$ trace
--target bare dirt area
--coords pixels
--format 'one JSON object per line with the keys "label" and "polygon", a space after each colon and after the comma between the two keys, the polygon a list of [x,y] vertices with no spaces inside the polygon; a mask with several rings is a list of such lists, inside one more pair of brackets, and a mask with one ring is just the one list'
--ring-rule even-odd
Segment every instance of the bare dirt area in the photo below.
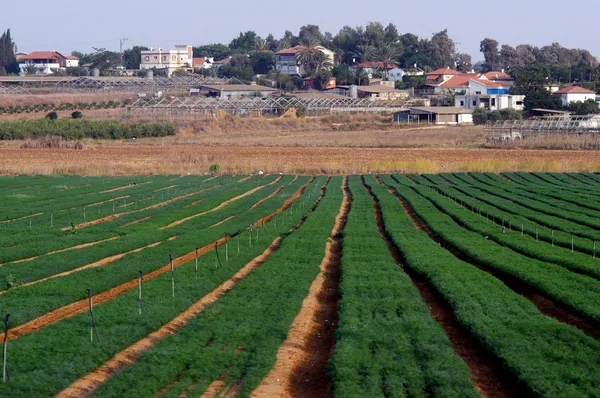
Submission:
{"label": "bare dirt area", "polygon": [[14,145],[0,145],[0,174],[16,175],[23,174],[54,174],[59,173],[93,175],[206,174],[211,164],[219,164],[222,173],[255,173],[262,170],[266,173],[321,174],[388,173],[392,172],[411,173],[424,173],[486,171],[592,172],[600,171],[600,151],[532,150],[512,150],[461,148],[431,149],[313,147],[233,146],[179,145],[92,145],[81,151],[71,151],[52,149],[22,149]]}

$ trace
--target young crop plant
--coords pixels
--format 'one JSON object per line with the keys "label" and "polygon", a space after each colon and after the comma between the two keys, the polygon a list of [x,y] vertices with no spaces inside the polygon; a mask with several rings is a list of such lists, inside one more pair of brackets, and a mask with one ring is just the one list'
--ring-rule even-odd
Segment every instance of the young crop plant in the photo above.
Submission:
{"label": "young crop plant", "polygon": [[336,332],[336,346],[331,360],[332,386],[335,397],[362,396],[376,397],[380,396],[415,397],[427,395],[473,397],[480,396],[472,385],[468,368],[453,352],[451,344],[442,327],[434,321],[412,281],[395,262],[379,231],[373,213],[373,200],[357,175],[349,178],[349,188],[352,194],[352,205],[344,232],[344,244],[341,265],[341,301],[339,305],[339,326]]}
{"label": "young crop plant", "polygon": [[380,204],[386,229],[394,243],[401,251],[405,264],[428,281],[453,308],[457,321],[495,357],[503,364],[505,369],[516,379],[510,384],[521,385],[527,390],[522,393],[528,396],[594,396],[600,394],[596,376],[600,371],[600,343],[574,327],[542,315],[534,305],[523,297],[515,293],[493,276],[473,266],[458,259],[451,253],[441,247],[424,232],[417,229],[400,202],[372,177],[368,176],[365,180],[372,189]]}

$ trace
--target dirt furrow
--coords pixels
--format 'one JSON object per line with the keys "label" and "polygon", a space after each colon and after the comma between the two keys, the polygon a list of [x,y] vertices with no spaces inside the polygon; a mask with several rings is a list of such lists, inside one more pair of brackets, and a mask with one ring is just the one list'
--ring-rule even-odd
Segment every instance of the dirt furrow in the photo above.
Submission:
{"label": "dirt furrow", "polygon": [[[13,339],[18,337],[38,330],[46,326],[88,310],[88,300],[86,299],[65,306],[57,309],[10,330],[8,335],[8,339]],[[96,305],[108,301],[129,290],[137,287],[138,279],[137,278],[123,284],[93,296],[93,300]],[[255,227],[269,221],[274,217],[289,207],[295,200],[301,196],[306,187],[310,181],[299,188],[294,195],[287,200],[274,212],[260,219],[252,225]],[[214,249],[216,244],[221,246],[233,237],[231,236],[226,236],[203,247],[198,250],[198,255],[202,255]],[[171,270],[168,264],[148,274],[144,275],[143,281],[155,278]],[[175,267],[195,259],[196,253],[195,250],[185,255],[177,258],[173,262]],[[4,339],[4,333],[0,333],[0,340]]]}
{"label": "dirt furrow", "polygon": [[[527,394],[519,389],[519,383],[513,376],[504,370],[503,365],[482,346],[477,339],[473,338],[458,322],[452,308],[435,288],[424,278],[405,265],[400,251],[392,241],[387,233],[378,201],[373,195],[371,188],[364,184],[368,191],[373,196],[376,220],[381,234],[397,264],[402,268],[411,279],[427,306],[433,319],[444,328],[455,352],[465,363],[469,368],[474,386],[485,397],[507,397],[526,396]],[[402,203],[405,210],[414,223],[416,229],[420,229],[427,233],[431,233],[427,225],[415,215],[411,208]],[[388,190],[398,198],[402,198],[394,190],[387,186]]]}
{"label": "dirt furrow", "polygon": [[212,303],[216,301],[224,294],[232,289],[238,282],[246,277],[253,270],[263,264],[272,253],[278,249],[281,238],[277,237],[263,253],[255,258],[241,269],[230,279],[226,281],[214,290],[200,299],[186,310],[157,330],[120,352],[100,367],[76,381],[57,395],[57,397],[84,397],[91,396],[98,387],[119,371],[135,363],[140,358],[141,354],[168,336],[174,334],[183,326]]}
{"label": "dirt furrow", "polygon": [[39,213],[32,214],[25,216],[20,217],[12,219],[7,219],[2,222],[7,223],[8,223],[34,217],[39,216],[44,214],[44,212],[37,212]]}
{"label": "dirt furrow", "polygon": [[320,265],[320,272],[311,285],[307,296],[303,301],[301,309],[291,325],[287,338],[280,346],[274,367],[252,394],[253,397],[290,397],[294,396],[315,397],[328,397],[332,394],[326,367],[335,344],[335,330],[338,318],[337,308],[339,300],[340,262],[342,250],[342,240],[339,234],[344,228],[351,204],[351,196],[347,188],[347,182],[344,178],[344,198],[329,240],[326,246],[325,255]]}
{"label": "dirt furrow", "polygon": [[140,184],[135,183],[124,186],[111,189],[99,192],[96,194],[109,193],[110,193],[126,189],[130,188],[134,188],[139,186],[149,184],[153,182],[151,181],[147,181],[149,182],[139,183]]}
{"label": "dirt furrow", "polygon": [[47,256],[68,251],[80,249],[90,247],[102,243],[118,239],[120,238],[118,235],[117,237],[113,237],[102,240],[78,245],[67,248],[54,251],[28,258],[13,261],[2,264],[0,264],[0,267],[6,264],[13,263],[18,263],[31,261],[35,259],[43,256]]}
{"label": "dirt furrow", "polygon": [[[278,250],[282,237],[277,237],[262,254],[256,257],[237,272],[234,276],[206,295],[183,312],[157,330],[120,352],[100,367],[84,376],[59,393],[56,397],[87,397],[92,395],[97,388],[118,372],[138,361],[142,354],[163,339],[174,334],[183,326],[207,307],[221,298],[223,294],[231,290],[241,280],[247,277],[250,272],[264,264],[272,253]],[[307,184],[300,188],[292,198],[299,198]],[[289,199],[279,210],[286,208],[292,203]],[[167,391],[172,386],[170,385],[161,390]]]}
{"label": "dirt furrow", "polygon": [[[127,211],[110,215],[105,217],[87,222],[82,223],[75,226],[76,229],[80,229],[95,225],[113,220],[121,217],[126,215],[133,214],[166,206],[176,201],[192,196],[214,189],[216,186],[180,196],[137,210]],[[71,227],[66,227],[61,230],[67,230],[71,229]]]}
{"label": "dirt furrow", "polygon": [[235,197],[223,202],[219,205],[209,210],[178,220],[159,229],[162,230],[174,227],[180,225],[185,222],[190,220],[201,216],[221,209],[227,206],[232,203],[237,201],[258,191],[270,185],[272,185],[279,181],[283,177],[279,177],[272,182],[268,184],[257,187],[253,189]]}
{"label": "dirt furrow", "polygon": [[[162,243],[161,241],[123,253],[111,256],[83,266],[79,267],[75,269],[56,274],[42,279],[23,284],[11,289],[11,290],[18,289],[29,286],[44,282],[45,281],[56,278],[61,277],[77,272],[90,268],[100,267],[108,265],[122,258],[127,255],[139,252],[147,248],[155,247]],[[5,291],[0,291],[0,295],[4,294],[9,290],[3,290]]]}
{"label": "dirt furrow", "polygon": [[132,221],[121,226],[121,228],[122,228],[139,223],[147,220],[151,218],[151,216],[149,216],[136,220]]}

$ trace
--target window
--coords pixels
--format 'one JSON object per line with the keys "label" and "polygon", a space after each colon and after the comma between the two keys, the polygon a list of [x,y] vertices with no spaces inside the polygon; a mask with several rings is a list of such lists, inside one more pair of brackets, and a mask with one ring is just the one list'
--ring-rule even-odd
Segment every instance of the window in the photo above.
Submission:
{"label": "window", "polygon": [[480,91],[476,91],[475,93],[476,95],[480,95],[483,93]]}
{"label": "window", "polygon": [[155,60],[158,59],[158,56],[155,55],[154,58]]}
{"label": "window", "polygon": [[475,107],[477,106],[477,101],[475,100],[472,101],[472,106]]}
{"label": "window", "polygon": [[460,102],[460,106],[463,107],[464,107],[465,101],[461,100]]}
{"label": "window", "polygon": [[516,105],[521,106],[523,105],[523,101],[516,101]]}
{"label": "window", "polygon": [[162,61],[166,61],[166,56],[163,55],[162,57]]}
{"label": "window", "polygon": [[496,100],[497,99],[493,98],[491,100],[491,106],[495,107],[496,105]]}
{"label": "window", "polygon": [[149,61],[150,57],[149,56],[145,56],[145,61]]}

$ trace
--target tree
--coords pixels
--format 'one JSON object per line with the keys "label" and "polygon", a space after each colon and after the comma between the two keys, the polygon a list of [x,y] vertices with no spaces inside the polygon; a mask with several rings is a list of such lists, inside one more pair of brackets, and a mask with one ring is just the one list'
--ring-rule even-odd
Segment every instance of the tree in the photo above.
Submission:
{"label": "tree", "polygon": [[488,120],[488,112],[483,108],[478,108],[474,110],[472,114],[473,122],[476,125],[480,125],[485,124]]}
{"label": "tree", "polygon": [[92,68],[98,68],[101,72],[109,69],[113,69],[120,65],[121,58],[119,53],[115,52],[109,51],[103,48],[92,48],[96,51],[90,56],[91,63]]}
{"label": "tree", "polygon": [[149,51],[149,48],[144,46],[135,46],[130,49],[123,50],[123,66],[127,69],[140,69],[141,60],[141,51]]}
{"label": "tree", "polygon": [[332,76],[332,75],[331,71],[327,70],[319,70],[314,74],[313,78],[314,84],[316,89],[321,91],[325,89],[327,85],[327,83],[331,80]]}
{"label": "tree", "polygon": [[223,65],[218,69],[218,77],[236,78],[243,81],[251,81],[254,73],[252,62],[246,55],[240,54],[235,54],[232,58],[229,64]]}
{"label": "tree", "polygon": [[333,65],[329,57],[324,53],[320,51],[316,54],[314,62],[314,70],[318,72],[321,71],[329,71],[333,66]]}
{"label": "tree", "polygon": [[387,43],[398,43],[400,40],[400,36],[396,27],[393,23],[389,23],[387,27],[384,30],[384,41]]}
{"label": "tree", "polygon": [[78,51],[73,51],[72,50],[71,55],[77,57],[79,60],[80,65],[85,65],[89,63],[91,63],[91,54],[86,54],[82,52]]}
{"label": "tree", "polygon": [[338,84],[342,85],[355,84],[356,80],[356,76],[355,75],[347,64],[341,64],[339,65],[335,65],[331,71],[332,72],[332,76],[336,78]]}
{"label": "tree", "polygon": [[0,36],[0,75],[7,74],[19,74],[19,69],[14,52],[14,43],[11,36],[10,29],[9,29]]}
{"label": "tree", "polygon": [[368,44],[377,47],[382,46],[385,42],[385,31],[383,25],[379,22],[369,22],[365,30],[365,34],[364,36]]}
{"label": "tree", "polygon": [[273,52],[267,51],[261,52],[255,52],[251,54],[250,58],[253,68],[255,74],[267,74],[274,69],[275,65],[275,56]]}
{"label": "tree", "polygon": [[568,110],[573,113],[577,115],[586,115],[599,114],[600,110],[598,102],[594,99],[589,99],[584,102],[580,101],[574,102],[569,103]]}
{"label": "tree", "polygon": [[82,66],[77,66],[79,67],[70,67],[66,68],[66,75],[71,76],[86,76],[90,75],[88,69]]}
{"label": "tree", "polygon": [[452,39],[449,38],[447,30],[444,30],[433,35],[432,39],[428,42],[425,42],[426,46],[419,46],[424,47],[425,53],[430,57],[429,66],[433,69],[448,67],[453,66],[455,58],[455,45]]}
{"label": "tree", "polygon": [[245,54],[249,53],[255,49],[256,40],[260,37],[253,31],[248,31],[244,33],[240,32],[238,37],[234,38],[229,45],[229,48],[235,53],[241,53]]}
{"label": "tree", "polygon": [[317,41],[322,44],[323,42],[323,36],[320,31],[320,27],[317,25],[313,25],[309,24],[301,27],[298,36],[299,42],[304,43],[309,42],[313,40]]}
{"label": "tree", "polygon": [[388,73],[389,69],[397,66],[400,60],[402,53],[396,45],[392,44],[385,43],[380,46],[375,52],[373,60],[378,63],[378,68],[383,72],[385,81],[388,79]]}
{"label": "tree", "polygon": [[28,64],[23,68],[23,73],[24,71],[25,75],[33,75],[37,74],[40,70],[37,65],[33,64]]}
{"label": "tree", "polygon": [[530,111],[534,109],[542,109],[559,110],[563,109],[561,100],[558,96],[552,95],[548,90],[541,88],[543,89],[531,90],[526,96],[524,102],[524,106],[527,111]]}
{"label": "tree", "polygon": [[311,40],[302,42],[302,47],[297,51],[296,56],[297,63],[304,67],[305,72],[310,73],[315,70],[317,59],[321,51],[317,48],[320,44],[318,40],[312,39]]}
{"label": "tree", "polygon": [[215,61],[221,60],[226,58],[232,54],[232,50],[227,46],[223,44],[210,44],[197,47],[193,47],[193,55],[195,58],[206,57],[214,57]]}
{"label": "tree", "polygon": [[356,60],[356,62],[363,63],[371,61],[375,57],[376,48],[369,44],[359,44],[356,48],[352,53],[352,61]]}
{"label": "tree", "polygon": [[456,61],[455,59],[456,70],[460,72],[467,72],[471,71],[472,67],[472,62],[471,55],[462,53],[458,53],[457,55],[456,53]]}
{"label": "tree", "polygon": [[488,38],[486,38],[480,42],[480,51],[484,54],[485,62],[483,66],[484,72],[500,70],[502,67],[498,41]]}

